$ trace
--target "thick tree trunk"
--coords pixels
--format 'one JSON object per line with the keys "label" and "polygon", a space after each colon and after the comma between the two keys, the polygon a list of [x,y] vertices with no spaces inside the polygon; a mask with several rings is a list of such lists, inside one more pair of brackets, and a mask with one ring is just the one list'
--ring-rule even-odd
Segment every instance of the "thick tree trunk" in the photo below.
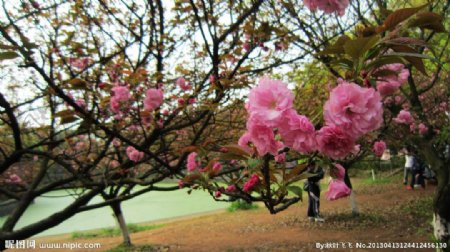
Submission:
{"label": "thick tree trunk", "polygon": [[433,203],[434,215],[434,219],[433,223],[434,227],[434,235],[439,242],[448,244],[443,251],[450,251],[450,233],[449,235],[450,227],[450,164],[447,157],[440,158],[437,151],[434,149],[432,144],[426,141],[419,141],[419,151],[423,156],[436,174],[436,176],[438,183]]}
{"label": "thick tree trunk", "polygon": [[112,203],[110,206],[112,209],[114,213],[116,219],[118,223],[122,233],[123,239],[123,244],[126,246],[130,246],[132,245],[130,236],[121,208],[121,204],[119,203]]}
{"label": "thick tree trunk", "polygon": [[[352,213],[354,216],[358,216],[360,213],[359,208],[358,210],[357,204],[355,199],[355,195],[354,191],[352,187],[352,182],[351,184],[350,178],[348,175],[347,169],[345,173],[344,180],[345,184],[352,190],[350,196],[350,201],[352,212]],[[347,168],[348,170],[348,167]]]}
{"label": "thick tree trunk", "polygon": [[434,200],[434,218],[433,222],[434,228],[434,234],[437,240],[443,243],[447,243],[447,248],[443,251],[450,251],[450,191],[450,185],[447,178],[447,183],[444,187],[439,186],[439,176],[438,179],[438,186],[436,196]]}

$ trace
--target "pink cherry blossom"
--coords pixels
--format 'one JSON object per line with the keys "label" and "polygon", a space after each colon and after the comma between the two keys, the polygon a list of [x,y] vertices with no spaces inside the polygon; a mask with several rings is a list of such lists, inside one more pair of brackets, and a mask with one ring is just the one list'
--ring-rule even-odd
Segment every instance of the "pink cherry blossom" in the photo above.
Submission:
{"label": "pink cherry blossom", "polygon": [[412,123],[408,126],[410,126],[410,131],[411,133],[415,133],[415,132],[417,128],[415,124],[413,123]]}
{"label": "pink cherry blossom", "polygon": [[86,102],[82,99],[78,99],[74,102],[81,108],[85,108],[86,106]]}
{"label": "pink cherry blossom", "polygon": [[295,110],[292,109],[285,112],[279,126],[279,131],[283,139],[286,146],[292,148],[297,151],[303,153],[308,153],[312,152],[316,150],[315,131],[314,125],[310,122],[308,118],[302,115],[298,115]]}
{"label": "pink cherry blossom", "polygon": [[135,162],[139,162],[144,156],[144,153],[137,150],[132,146],[128,146],[126,150],[126,153],[129,159]]}
{"label": "pink cherry blossom", "polygon": [[428,131],[428,128],[425,124],[421,123],[418,125],[419,131],[419,132],[421,135],[425,135]]}
{"label": "pink cherry blossom", "polygon": [[383,112],[381,98],[380,94],[372,88],[365,88],[353,83],[349,83],[345,81],[341,81],[339,85],[331,91],[330,97],[324,106],[324,118],[327,125],[337,125],[347,132],[348,135],[355,139],[371,131],[378,129],[381,125],[383,121]]}
{"label": "pink cherry blossom", "polygon": [[238,141],[238,145],[245,149],[248,153],[252,152],[251,148],[249,148],[249,145],[251,138],[250,134],[247,132],[240,137]]}
{"label": "pink cherry blossom", "polygon": [[272,80],[266,77],[259,79],[259,85],[252,89],[249,94],[248,111],[259,123],[269,127],[277,127],[282,119],[283,112],[284,112],[293,108],[293,101],[294,97],[292,93],[282,81],[276,80]]}
{"label": "pink cherry blossom", "polygon": [[196,159],[198,154],[196,152],[192,152],[188,155],[187,160],[187,169],[189,172],[193,172],[195,170],[199,167],[199,163],[198,162]]}
{"label": "pink cherry blossom", "polygon": [[248,192],[252,190],[255,186],[259,184],[260,180],[257,174],[252,174],[249,180],[245,182],[244,187],[243,185],[243,190],[244,192]]}
{"label": "pink cherry blossom", "polygon": [[334,125],[329,125],[331,126],[326,126],[320,129],[316,135],[316,139],[319,151],[323,154],[331,158],[336,159],[340,159],[345,157],[349,154],[354,150],[354,142],[353,138],[348,135],[339,127]]}
{"label": "pink cherry blossom", "polygon": [[196,98],[194,97],[190,97],[192,98],[189,98],[188,102],[189,104],[193,104],[196,103]]}
{"label": "pink cherry blossom", "polygon": [[18,184],[22,183],[22,178],[16,174],[11,174],[8,179],[5,180],[8,182],[14,184]]}
{"label": "pink cherry blossom", "polygon": [[182,90],[186,91],[192,88],[192,85],[186,81],[183,77],[181,77],[177,79],[176,83]]}
{"label": "pink cherry blossom", "polygon": [[283,153],[276,155],[274,158],[277,163],[284,163],[286,159],[286,154],[284,151]]}
{"label": "pink cherry blossom", "polygon": [[161,113],[166,116],[168,116],[170,112],[169,111],[166,107],[165,109],[163,109]]}
{"label": "pink cherry blossom", "polygon": [[215,75],[210,75],[209,77],[209,81],[212,85],[213,84],[216,82],[216,78]]}
{"label": "pink cherry blossom", "polygon": [[393,74],[382,77],[381,78],[381,79],[376,82],[377,89],[380,93],[383,96],[390,95],[394,93],[398,88],[406,82],[409,76],[409,70],[402,64],[388,64],[390,65],[386,65],[379,69],[380,70],[386,70],[394,72]]}
{"label": "pink cherry blossom", "polygon": [[112,143],[115,147],[119,147],[121,144],[121,143],[120,139],[116,138],[114,138],[112,142]]}
{"label": "pink cherry blossom", "polygon": [[217,162],[215,163],[214,163],[213,167],[213,171],[216,172],[220,171],[222,168],[222,164],[218,162]]}
{"label": "pink cherry blossom", "polygon": [[214,194],[214,195],[216,198],[220,198],[222,194],[220,191],[216,191]]}
{"label": "pink cherry blossom", "polygon": [[277,155],[280,144],[276,140],[272,128],[267,127],[266,125],[262,124],[255,118],[250,118],[247,122],[248,133],[250,137],[250,141],[254,144],[260,156],[264,156],[265,154],[269,153],[273,155]]}
{"label": "pink cherry blossom", "polygon": [[334,200],[348,196],[351,194],[351,189],[346,185],[344,181],[340,180],[337,180],[333,179],[330,183],[328,189],[328,190],[325,194],[326,199],[331,201]]}
{"label": "pink cherry blossom", "polygon": [[374,152],[376,156],[381,157],[383,154],[386,148],[386,143],[384,141],[380,140],[380,141],[375,142],[373,146],[373,152]]}
{"label": "pink cherry blossom", "polygon": [[338,164],[335,164],[334,168],[329,172],[331,172],[331,176],[336,179],[340,180],[344,180],[345,174],[345,169],[342,165]]}
{"label": "pink cherry blossom", "polygon": [[251,46],[249,42],[244,42],[243,45],[243,49],[247,51],[250,51],[251,50]]}
{"label": "pink cherry blossom", "polygon": [[183,181],[181,179],[180,181],[179,179],[178,184],[179,189],[185,188],[184,187],[185,185]]}
{"label": "pink cherry blossom", "polygon": [[152,88],[148,90],[147,90],[145,99],[144,100],[144,108],[148,111],[153,111],[161,105],[163,101],[163,93],[160,89],[156,89]]}
{"label": "pink cherry blossom", "polygon": [[401,110],[397,116],[397,117],[393,119],[396,123],[403,124],[411,124],[415,121],[414,120],[410,112],[406,110]]}
{"label": "pink cherry blossom", "polygon": [[122,104],[126,104],[129,100],[131,97],[130,92],[128,88],[124,86],[117,86],[112,88],[112,96],[110,100],[110,107],[111,111],[116,113],[120,112],[121,103]]}
{"label": "pink cherry blossom", "polygon": [[177,101],[179,106],[183,106],[185,104],[185,100],[183,98],[179,98]]}
{"label": "pink cherry blossom", "polygon": [[319,9],[329,14],[332,13],[336,13],[341,16],[345,15],[345,10],[348,6],[349,4],[349,0],[304,0],[304,5],[310,9],[312,11]]}
{"label": "pink cherry blossom", "polygon": [[357,144],[357,146],[356,144],[351,152],[351,154],[355,155],[355,156],[360,152],[361,148],[360,144]]}
{"label": "pink cherry blossom", "polygon": [[112,168],[117,168],[120,164],[117,160],[113,160],[109,163],[109,167]]}
{"label": "pink cherry blossom", "polygon": [[236,186],[234,185],[228,185],[228,187],[224,190],[227,192],[232,192],[236,190]]}

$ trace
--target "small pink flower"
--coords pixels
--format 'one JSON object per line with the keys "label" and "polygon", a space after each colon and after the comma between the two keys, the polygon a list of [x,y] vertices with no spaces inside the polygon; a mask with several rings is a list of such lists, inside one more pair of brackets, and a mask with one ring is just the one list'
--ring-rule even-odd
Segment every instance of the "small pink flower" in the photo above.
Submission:
{"label": "small pink flower", "polygon": [[186,80],[182,77],[181,77],[177,79],[176,83],[182,90],[186,91],[192,88],[192,85],[190,83],[186,82]]}
{"label": "small pink flower", "polygon": [[232,192],[236,190],[236,186],[234,185],[228,185],[227,189],[226,187],[226,192]]}
{"label": "small pink flower", "polygon": [[351,194],[351,189],[346,185],[344,181],[340,180],[337,180],[333,179],[330,183],[328,189],[328,190],[325,194],[326,199],[331,201],[334,200],[348,196]]}
{"label": "small pink flower", "polygon": [[161,113],[166,116],[168,116],[170,112],[169,111],[169,110],[165,108],[165,109],[162,110]]}
{"label": "small pink flower", "polygon": [[109,163],[109,167],[112,168],[117,168],[120,164],[117,160],[113,160]]}
{"label": "small pink flower", "polygon": [[304,5],[310,9],[312,11],[316,11],[314,10],[319,9],[323,11],[328,14],[335,13],[336,13],[341,16],[345,15],[345,10],[348,6],[349,4],[349,0],[304,0]]}
{"label": "small pink flower", "polygon": [[354,150],[354,142],[353,138],[349,137],[342,129],[334,125],[326,126],[320,129],[316,136],[316,140],[318,145],[318,150],[323,154],[331,158],[335,159],[339,159],[344,158]]}
{"label": "small pink flower", "polygon": [[185,100],[183,98],[179,98],[177,101],[179,106],[183,106],[185,104]]}
{"label": "small pink flower", "polygon": [[131,161],[138,162],[144,157],[144,153],[137,150],[132,146],[128,146],[126,150],[126,153],[128,157]]}
{"label": "small pink flower", "polygon": [[244,192],[248,192],[252,190],[255,186],[259,184],[260,180],[257,174],[252,174],[249,180],[244,184],[243,189]]}
{"label": "small pink flower", "polygon": [[216,162],[213,166],[213,171],[216,172],[220,171],[222,168],[222,164],[218,162]]}
{"label": "small pink flower", "polygon": [[413,123],[412,123],[408,126],[410,126],[410,131],[411,133],[415,133],[415,132],[417,128],[415,124]]}
{"label": "small pink flower", "polygon": [[145,99],[144,100],[144,108],[148,111],[153,111],[161,105],[163,101],[163,93],[160,89],[156,89],[152,88],[148,90],[147,90]]}
{"label": "small pink flower", "polygon": [[243,44],[243,49],[247,51],[250,51],[251,49],[251,45],[249,44],[251,43],[245,42]]}
{"label": "small pink flower", "polygon": [[215,84],[216,80],[216,79],[215,75],[210,75],[209,77],[209,81],[211,84]]}
{"label": "small pink flower", "polygon": [[383,121],[383,112],[381,98],[380,94],[372,88],[363,88],[356,84],[347,82],[341,80],[339,85],[331,91],[330,97],[324,106],[324,118],[327,125],[336,125],[342,128],[350,136],[354,139],[356,139],[363,135],[380,127]]}
{"label": "small pink flower", "polygon": [[384,96],[390,95],[394,93],[398,88],[406,82],[409,76],[409,70],[402,64],[391,64],[383,66],[379,70],[381,71],[386,70],[394,72],[390,75],[382,77],[381,80],[376,81],[377,89],[383,97]]}
{"label": "small pink flower", "polygon": [[85,101],[81,99],[78,99],[74,102],[81,108],[85,108],[86,106],[86,102]]}
{"label": "small pink flower", "polygon": [[293,101],[294,97],[292,93],[282,81],[276,80],[272,80],[266,77],[259,79],[259,85],[252,89],[249,94],[248,111],[260,124],[269,127],[277,127],[280,122],[283,118],[283,114],[284,112],[293,108]]}
{"label": "small pink flower", "polygon": [[374,152],[376,156],[381,157],[383,154],[386,148],[386,143],[384,141],[380,140],[380,141],[375,142],[373,146],[373,152]]}
{"label": "small pink flower", "polygon": [[18,184],[22,183],[22,178],[16,174],[11,174],[9,177],[9,179],[7,179],[7,182],[14,184]]}
{"label": "small pink flower", "polygon": [[121,143],[120,139],[116,138],[114,138],[112,142],[115,147],[119,147],[121,144]]}
{"label": "small pink flower", "polygon": [[276,154],[274,158],[277,163],[284,163],[286,159],[286,153],[284,152],[282,153],[277,155]]}
{"label": "small pink flower", "polygon": [[188,103],[191,104],[197,103],[196,102],[196,98],[192,97],[193,98],[189,98]]}
{"label": "small pink flower", "polygon": [[428,133],[428,128],[425,124],[421,123],[418,125],[419,131],[419,133],[422,135],[424,135]]}
{"label": "small pink flower", "polygon": [[120,112],[120,108],[122,104],[127,104],[127,103],[131,98],[130,92],[128,88],[123,86],[117,86],[112,88],[112,96],[110,100],[110,108],[112,112],[118,113]]}
{"label": "small pink flower", "polygon": [[356,144],[351,152],[351,154],[356,155],[360,152],[361,148],[361,147],[358,143],[357,146]]}
{"label": "small pink flower", "polygon": [[196,152],[192,152],[188,155],[187,160],[187,169],[189,172],[193,172],[195,170],[199,167],[199,163],[196,159],[198,154]]}
{"label": "small pink flower", "polygon": [[336,163],[333,169],[331,169],[331,176],[336,179],[340,180],[344,180],[345,174],[345,168],[341,165]]}
{"label": "small pink flower", "polygon": [[414,120],[410,112],[406,110],[401,110],[397,116],[397,117],[393,119],[396,123],[403,124],[411,124],[415,121]]}
{"label": "small pink flower", "polygon": [[222,194],[220,191],[216,191],[214,194],[214,195],[216,198],[220,198]]}

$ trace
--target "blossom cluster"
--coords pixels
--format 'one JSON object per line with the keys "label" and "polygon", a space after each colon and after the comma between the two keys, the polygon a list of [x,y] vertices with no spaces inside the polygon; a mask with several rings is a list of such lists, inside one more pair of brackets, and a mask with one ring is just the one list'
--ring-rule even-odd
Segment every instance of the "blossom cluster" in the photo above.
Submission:
{"label": "blossom cluster", "polygon": [[340,164],[336,164],[334,168],[331,173],[333,177],[329,184],[328,190],[325,194],[326,199],[329,200],[337,200],[337,199],[345,197],[351,194],[351,189],[346,185],[344,181],[345,173],[345,169]]}
{"label": "blossom cluster", "polygon": [[348,6],[349,4],[349,0],[304,0],[304,5],[313,11],[319,9],[323,11],[328,14],[332,13],[336,13],[341,16],[345,15],[345,10]]}
{"label": "blossom cluster", "polygon": [[[324,155],[333,159],[342,159],[353,151],[357,139],[367,133],[379,128],[383,121],[381,95],[374,88],[365,88],[353,83],[340,80],[337,87],[332,90],[329,99],[324,106],[324,114],[325,126],[316,131],[314,126],[306,116],[298,114],[293,105],[293,95],[283,82],[262,77],[258,86],[252,89],[249,95],[249,101],[246,106],[249,116],[247,122],[247,131],[240,139],[238,144],[245,148],[249,148],[248,144],[252,143],[261,157],[268,153],[277,156],[281,149],[288,147],[301,153],[309,153],[318,151]],[[281,137],[282,141],[277,141],[276,132]]]}

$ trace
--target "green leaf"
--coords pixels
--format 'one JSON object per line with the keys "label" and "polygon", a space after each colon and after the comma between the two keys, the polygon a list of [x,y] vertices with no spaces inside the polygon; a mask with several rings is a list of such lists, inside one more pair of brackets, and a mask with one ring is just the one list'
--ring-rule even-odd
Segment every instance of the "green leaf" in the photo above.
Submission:
{"label": "green leaf", "polygon": [[350,56],[355,60],[359,59],[360,58],[369,50],[377,44],[380,39],[381,38],[377,35],[369,37],[367,37],[355,38],[357,39],[347,41],[344,45],[344,49],[346,54]]}
{"label": "green leaf", "polygon": [[404,21],[409,18],[428,5],[428,4],[413,8],[406,8],[397,10],[390,14],[385,20],[382,27],[382,31],[388,30],[392,30],[400,23]]}
{"label": "green leaf", "polygon": [[332,45],[328,46],[323,50],[321,52],[317,53],[318,56],[322,55],[337,54],[341,54],[345,53],[343,45],[348,41],[351,40],[348,36],[344,35],[340,37],[339,37],[336,42]]}
{"label": "green leaf", "polygon": [[251,169],[253,169],[257,167],[262,163],[260,159],[255,159],[249,158],[247,161],[248,167]]}
{"label": "green leaf", "polygon": [[287,186],[287,190],[293,193],[302,199],[302,193],[303,191],[301,187],[297,186]]}
{"label": "green leaf", "polygon": [[13,59],[19,57],[19,53],[18,55],[17,53],[12,51],[7,51],[9,52],[0,52],[0,60],[4,60]]}

